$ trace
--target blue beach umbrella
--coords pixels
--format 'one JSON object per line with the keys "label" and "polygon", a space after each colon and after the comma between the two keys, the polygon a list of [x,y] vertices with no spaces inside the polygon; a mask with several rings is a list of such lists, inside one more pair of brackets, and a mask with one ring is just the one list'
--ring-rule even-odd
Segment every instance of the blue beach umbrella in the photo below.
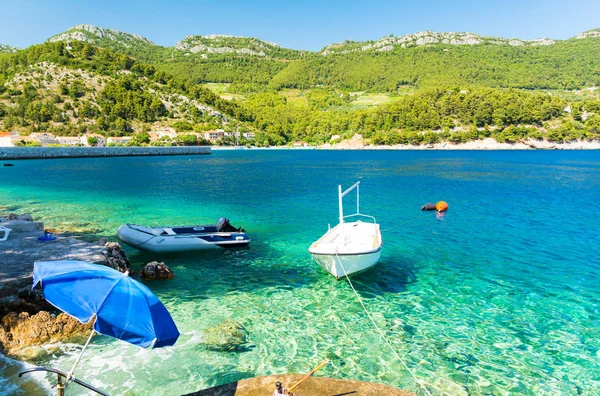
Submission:
{"label": "blue beach umbrella", "polygon": [[92,332],[73,368],[67,376],[69,382],[73,379],[73,373],[84,351],[95,332],[113,337],[143,348],[171,346],[176,342],[180,334],[168,311],[156,296],[144,285],[125,274],[104,266],[92,264],[81,261],[50,261],[34,263],[33,287],[41,284],[44,297],[49,303],[85,324],[95,317]]}

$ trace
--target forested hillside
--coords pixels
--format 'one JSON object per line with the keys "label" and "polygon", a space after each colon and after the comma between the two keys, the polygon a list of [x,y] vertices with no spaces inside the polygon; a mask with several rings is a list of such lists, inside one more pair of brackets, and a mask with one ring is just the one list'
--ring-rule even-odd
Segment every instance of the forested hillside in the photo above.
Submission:
{"label": "forested hillside", "polygon": [[353,52],[318,56],[292,63],[273,78],[270,84],[272,88],[305,88],[317,85],[334,86],[343,89],[395,92],[401,85],[411,85],[419,87],[431,87],[445,85],[518,88],[529,89],[575,89],[600,85],[600,38],[572,39],[545,46],[513,46],[505,44],[456,45],[442,44],[406,48],[398,47],[382,52]]}
{"label": "forested hillside", "polygon": [[187,37],[172,47],[162,47],[141,36],[87,25],[79,25],[66,32],[52,37],[49,42],[12,53],[0,53],[0,129],[17,129],[24,133],[45,130],[75,135],[90,131],[112,136],[144,132],[154,125],[174,126],[178,131],[201,131],[218,128],[256,131],[257,145],[280,145],[302,140],[315,145],[329,142],[334,135],[342,139],[359,134],[376,144],[455,142],[491,137],[511,143],[526,138],[562,141],[598,138],[600,133],[600,31],[585,32],[570,40],[556,41],[548,39],[529,41],[478,36],[470,33],[444,33],[424,32],[398,37],[389,36],[376,41],[333,44],[318,52],[298,51],[257,39],[219,35]]}
{"label": "forested hillside", "polygon": [[256,90],[267,84],[271,89],[292,88],[309,88],[317,86],[331,86],[339,89],[378,92],[393,92],[403,86],[413,86],[418,88],[453,85],[461,86],[504,87],[528,89],[579,89],[600,84],[600,32],[596,30],[585,32],[569,40],[557,41],[549,39],[529,41],[480,36],[472,33],[446,33],[424,32],[397,37],[391,36],[375,41],[332,44],[317,53],[284,48],[274,43],[252,38],[221,35],[201,36],[188,36],[173,47],[162,47],[141,36],[87,25],[79,25],[53,37],[49,41],[65,40],[82,41],[127,54],[139,60],[154,64],[160,69],[189,77],[200,84],[212,82],[244,84],[241,89]]}
{"label": "forested hillside", "polygon": [[209,90],[200,86],[156,70],[153,66],[141,63],[124,54],[105,49],[95,47],[87,43],[76,41],[67,46],[64,42],[56,42],[33,46],[17,53],[0,55],[0,118],[4,129],[22,128],[30,132],[47,131],[70,135],[75,135],[87,132],[96,132],[108,135],[123,135],[143,131],[151,124],[159,121],[174,122],[193,122],[208,129],[248,118],[245,110],[237,104],[220,98]]}

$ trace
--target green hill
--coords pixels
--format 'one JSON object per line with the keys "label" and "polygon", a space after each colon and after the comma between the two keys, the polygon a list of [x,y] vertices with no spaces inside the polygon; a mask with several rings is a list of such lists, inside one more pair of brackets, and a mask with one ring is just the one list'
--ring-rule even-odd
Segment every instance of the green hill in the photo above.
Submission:
{"label": "green hill", "polygon": [[197,83],[235,83],[239,90],[257,91],[267,87],[272,89],[295,88],[305,89],[320,86],[327,86],[350,91],[393,92],[406,85],[421,88],[451,85],[532,89],[577,89],[600,84],[600,57],[597,50],[600,40],[600,30],[584,32],[569,40],[540,39],[531,41],[481,36],[471,33],[441,33],[426,31],[399,37],[389,36],[373,41],[332,44],[317,52],[301,51],[283,48],[276,44],[254,38],[221,35],[199,36],[188,36],[173,47],[162,47],[141,36],[87,25],[79,25],[49,39],[53,41],[77,40],[124,53],[143,61],[151,63],[161,70],[183,76]]}
{"label": "green hill", "polygon": [[141,36],[87,25],[79,25],[49,39],[47,43],[12,53],[0,54],[0,129],[52,130],[74,134],[90,131],[111,135],[144,131],[154,125],[176,125],[178,130],[204,130],[217,127],[254,129],[260,145],[284,144],[298,140],[316,144],[328,142],[333,135],[348,138],[358,133],[372,142],[384,144],[404,143],[429,144],[442,140],[458,142],[486,137],[512,142],[527,138],[567,141],[577,139],[598,139],[600,135],[600,97],[597,88],[600,84],[600,29],[584,32],[571,39],[559,41],[544,39],[530,41],[479,36],[475,34],[422,32],[400,37],[388,36],[376,41],[335,43],[318,52],[298,51],[257,39],[219,35],[187,37],[172,47],[162,47]]}
{"label": "green hill", "polygon": [[505,87],[529,89],[574,89],[600,85],[600,56],[598,52],[600,37],[591,35],[586,37],[554,42],[546,40],[544,45],[539,45],[542,41],[517,44],[515,40],[504,41],[482,39],[472,36],[460,44],[448,42],[430,42],[426,40],[429,36],[421,37],[428,44],[418,44],[415,40],[403,42],[391,38],[369,43],[347,43],[340,46],[328,46],[317,56],[292,63],[273,78],[270,84],[272,88],[304,88],[320,85],[337,87],[342,89],[393,92],[403,86],[429,87],[446,85],[467,86]]}
{"label": "green hill", "polygon": [[207,89],[172,76],[118,52],[93,46],[84,41],[64,42],[60,41],[42,44],[10,54],[0,54],[0,128],[33,132],[46,131],[69,135],[93,132],[116,136],[145,131],[155,124],[168,125],[180,123],[184,128],[213,129],[237,123],[236,118],[246,119],[244,110],[234,103],[221,99]]}

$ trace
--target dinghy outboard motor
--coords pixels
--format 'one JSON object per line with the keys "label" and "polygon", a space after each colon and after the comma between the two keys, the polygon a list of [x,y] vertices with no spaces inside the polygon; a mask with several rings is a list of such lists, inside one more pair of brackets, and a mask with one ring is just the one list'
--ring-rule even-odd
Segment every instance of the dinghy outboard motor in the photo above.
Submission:
{"label": "dinghy outboard motor", "polygon": [[233,226],[230,224],[228,219],[223,217],[220,217],[217,222],[215,226],[216,226],[217,232],[244,232],[246,231],[242,228],[237,228]]}
{"label": "dinghy outboard motor", "polygon": [[220,217],[217,222],[216,224],[216,228],[218,232],[224,232],[228,231],[227,229],[230,224],[228,219],[223,217]]}

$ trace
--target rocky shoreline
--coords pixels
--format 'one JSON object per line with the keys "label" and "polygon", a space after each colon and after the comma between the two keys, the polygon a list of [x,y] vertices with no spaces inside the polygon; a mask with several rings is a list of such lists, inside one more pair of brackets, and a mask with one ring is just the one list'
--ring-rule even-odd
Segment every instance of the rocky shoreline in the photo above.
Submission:
{"label": "rocky shoreline", "polygon": [[[545,140],[523,139],[515,143],[499,142],[492,138],[488,138],[461,143],[455,143],[446,141],[434,144],[428,144],[416,145],[408,144],[386,145],[374,145],[369,143],[368,140],[357,134],[353,138],[334,143],[327,143],[317,146],[282,146],[260,147],[252,147],[251,150],[362,150],[600,150],[600,140],[585,140],[559,143]],[[215,151],[239,149],[241,147],[227,146],[213,146],[211,150]]]}
{"label": "rocky shoreline", "polygon": [[[49,352],[43,345],[61,342],[84,342],[93,323],[83,324],[67,314],[62,313],[45,301],[39,288],[31,290],[33,265],[37,261],[70,260],[80,260],[110,267],[120,272],[136,275],[127,256],[118,243],[102,238],[93,243],[58,234],[54,240],[42,242],[37,239],[44,234],[44,223],[33,221],[30,215],[19,215],[11,213],[1,220],[0,224],[12,230],[7,240],[0,243],[0,272],[3,276],[0,280],[0,352],[10,357],[25,361],[32,361]],[[175,276],[165,264],[154,261],[146,265],[138,275],[144,279],[171,279]]]}
{"label": "rocky shoreline", "polygon": [[600,150],[600,141],[596,140],[590,141],[577,141],[561,143],[551,142],[546,140],[524,139],[514,143],[507,143],[499,142],[492,138],[488,138],[462,143],[443,142],[434,144],[413,145],[409,144],[388,145],[371,145],[360,135],[355,135],[352,139],[344,140],[338,143],[333,144],[327,143],[316,148],[323,150]]}

